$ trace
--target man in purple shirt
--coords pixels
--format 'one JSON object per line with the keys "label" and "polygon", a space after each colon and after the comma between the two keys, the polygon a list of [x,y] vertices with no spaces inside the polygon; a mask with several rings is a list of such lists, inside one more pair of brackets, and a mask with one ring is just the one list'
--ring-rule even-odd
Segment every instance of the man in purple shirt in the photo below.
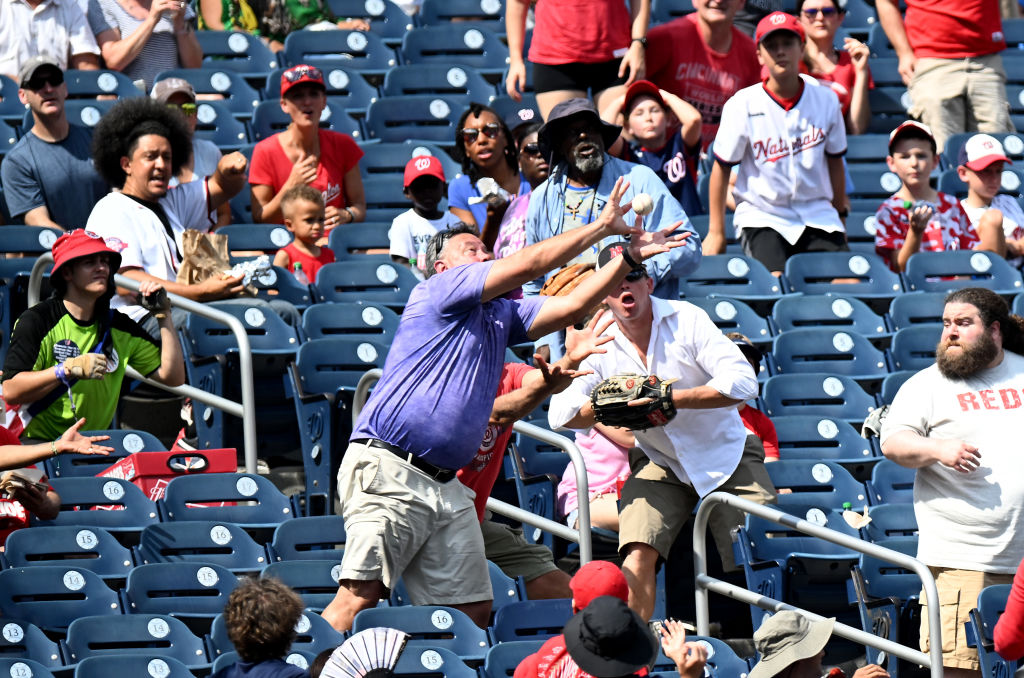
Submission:
{"label": "man in purple shirt", "polygon": [[[492,594],[472,492],[455,479],[456,471],[474,458],[488,424],[507,346],[535,339],[579,321],[610,292],[632,268],[631,264],[682,245],[689,233],[670,235],[680,223],[660,232],[645,232],[639,221],[632,229],[622,219],[631,204],[619,205],[629,183],[619,179],[599,219],[495,261],[475,233],[458,229],[437,233],[428,245],[427,270],[430,277],[412,291],[380,380],[360,415],[337,478],[347,539],[337,595],[322,615],[338,630],[349,630],[358,611],[373,607],[402,576],[413,604],[446,604],[466,612],[481,628],[487,626]],[[504,295],[556,268],[604,238],[614,235],[630,235],[633,240],[623,261],[599,270],[566,296],[512,300]]]}

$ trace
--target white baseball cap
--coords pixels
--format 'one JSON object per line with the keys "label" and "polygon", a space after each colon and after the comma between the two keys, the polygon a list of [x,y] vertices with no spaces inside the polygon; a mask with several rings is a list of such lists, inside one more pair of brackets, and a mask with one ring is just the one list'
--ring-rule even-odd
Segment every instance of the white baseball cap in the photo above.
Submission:
{"label": "white baseball cap", "polygon": [[985,134],[975,134],[965,142],[959,154],[958,163],[974,171],[981,171],[988,167],[994,162],[1001,161],[1012,164],[1010,160],[1006,155],[1000,141],[991,135]]}

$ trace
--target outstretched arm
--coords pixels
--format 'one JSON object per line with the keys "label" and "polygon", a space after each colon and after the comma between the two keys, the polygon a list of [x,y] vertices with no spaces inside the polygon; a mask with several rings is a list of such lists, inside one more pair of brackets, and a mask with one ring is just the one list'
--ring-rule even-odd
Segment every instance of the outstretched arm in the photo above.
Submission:
{"label": "outstretched arm", "polygon": [[98,442],[109,439],[108,435],[90,436],[84,436],[78,432],[86,420],[81,418],[64,432],[60,438],[52,443],[47,442],[31,445],[8,445],[0,446],[0,470],[7,470],[21,468],[37,463],[57,454],[69,453],[106,455],[114,449],[107,446],[99,445]]}

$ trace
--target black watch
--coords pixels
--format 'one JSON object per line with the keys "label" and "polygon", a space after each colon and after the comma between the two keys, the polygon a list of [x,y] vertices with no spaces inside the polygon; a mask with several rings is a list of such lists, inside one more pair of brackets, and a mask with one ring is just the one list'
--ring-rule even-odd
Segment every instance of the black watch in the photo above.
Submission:
{"label": "black watch", "polygon": [[850,215],[850,211],[849,207],[844,207],[841,209],[837,209],[838,215],[842,218],[846,218]]}
{"label": "black watch", "polygon": [[648,44],[647,38],[645,37],[641,37],[639,38],[633,38],[632,37],[631,42],[640,42],[642,46],[646,49]]}

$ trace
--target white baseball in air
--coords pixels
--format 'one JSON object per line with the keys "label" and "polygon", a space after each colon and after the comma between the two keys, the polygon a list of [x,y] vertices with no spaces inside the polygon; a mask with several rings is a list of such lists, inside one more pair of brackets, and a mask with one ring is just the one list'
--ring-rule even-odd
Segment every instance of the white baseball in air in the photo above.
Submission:
{"label": "white baseball in air", "polygon": [[632,208],[635,213],[640,216],[644,216],[650,213],[653,209],[653,201],[650,195],[645,193],[640,193],[635,196],[632,201]]}

